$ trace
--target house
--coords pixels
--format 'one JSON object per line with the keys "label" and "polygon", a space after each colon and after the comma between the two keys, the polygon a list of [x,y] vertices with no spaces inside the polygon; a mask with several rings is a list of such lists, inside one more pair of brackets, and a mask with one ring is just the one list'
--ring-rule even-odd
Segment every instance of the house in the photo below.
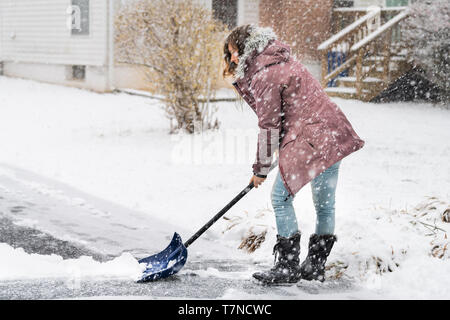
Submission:
{"label": "house", "polygon": [[[113,38],[113,15],[123,0],[0,0],[0,74],[89,89],[100,92],[110,91],[118,87],[126,87],[138,89],[151,89],[151,85],[137,68],[121,65],[114,65]],[[221,17],[231,28],[244,23],[258,23],[259,17],[258,5],[260,0],[194,0],[212,10],[215,17]]]}
{"label": "house", "polygon": [[[101,92],[110,91],[115,88],[152,89],[150,84],[136,67],[114,63],[113,37],[114,33],[113,22],[114,14],[122,0],[0,0],[0,74],[89,89]],[[374,17],[368,17],[367,7],[377,5],[383,7],[381,15],[383,24],[398,14],[411,0],[193,0],[212,11],[213,16],[227,24],[229,28],[249,23],[272,27],[281,40],[287,42],[291,47],[293,55],[303,62],[316,78],[321,79],[323,86],[327,87],[332,83],[332,88],[326,88],[329,94],[334,95],[367,99],[396,77],[402,70],[394,74],[389,71],[389,66],[403,60],[398,51],[388,55],[396,59],[391,61],[381,60],[379,56],[369,57],[378,63],[370,64],[361,50],[356,54],[355,50],[350,52],[348,46],[355,40],[361,41],[372,31]],[[359,19],[358,32],[365,36],[350,40],[350,37],[343,37],[323,48],[323,43],[327,43],[343,30]],[[330,66],[330,59],[341,59],[340,63],[348,63],[337,74],[333,60]],[[381,82],[366,84],[367,78],[383,77]],[[392,32],[390,43],[400,37],[399,33]],[[342,76],[346,72],[351,74],[345,79],[336,80],[336,76]],[[369,96],[367,87],[376,88]],[[379,39],[387,37],[386,31]],[[395,30],[395,26],[390,26],[389,30]],[[382,72],[376,73],[380,68],[384,68]],[[356,83],[349,83],[354,77]],[[345,90],[336,87],[346,86]],[[368,66],[371,72],[365,72]],[[403,62],[402,68],[408,66]],[[368,30],[369,22],[372,29]],[[376,41],[369,41],[372,45]]]}
{"label": "house", "polygon": [[112,20],[113,14],[113,0],[44,0],[40,1],[32,0],[1,0],[0,5],[0,59],[2,66],[1,70],[3,74],[8,76],[19,77],[95,90],[101,92],[110,90],[113,86]]}

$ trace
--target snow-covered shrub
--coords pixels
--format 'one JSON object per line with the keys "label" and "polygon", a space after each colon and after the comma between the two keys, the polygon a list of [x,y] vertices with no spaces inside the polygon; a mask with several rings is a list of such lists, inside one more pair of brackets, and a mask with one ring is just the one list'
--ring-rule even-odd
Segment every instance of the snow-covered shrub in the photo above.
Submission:
{"label": "snow-covered shrub", "polygon": [[432,260],[437,258],[446,262],[450,257],[450,240],[447,235],[450,231],[450,225],[445,219],[450,210],[450,203],[445,199],[440,199],[433,196],[429,196],[415,206],[403,209],[392,209],[378,206],[362,214],[366,215],[362,221],[370,221],[370,223],[350,220],[341,226],[341,230],[346,230],[345,234],[339,238],[327,262],[326,269],[326,279],[339,279],[343,277],[366,279],[374,279],[378,276],[388,275],[399,271],[403,272],[415,265],[425,263],[433,263]]}
{"label": "snow-covered shrub", "polygon": [[115,24],[116,28],[115,37],[117,62],[137,65],[146,69],[146,76],[148,80],[154,83],[159,93],[165,97],[165,107],[166,113],[171,122],[171,133],[182,129],[192,134],[196,129],[205,129],[217,127],[218,123],[214,116],[214,110],[209,102],[214,96],[214,89],[220,78],[220,74],[223,40],[227,31],[226,27],[220,22],[214,20],[210,11],[193,0],[130,0],[120,8],[116,17]]}
{"label": "snow-covered shrub", "polygon": [[404,20],[401,25],[403,40],[409,49],[411,55],[415,61],[425,72],[430,81],[431,81],[442,89],[442,100],[446,101],[450,100],[450,81],[449,77],[450,71],[450,3],[448,0],[418,0],[409,6],[410,13],[409,17]]}
{"label": "snow-covered shrub", "polygon": [[227,237],[240,242],[238,248],[252,254],[264,244],[264,249],[261,251],[266,251],[267,244],[266,239],[270,238],[271,240],[275,239],[276,230],[273,226],[272,227],[274,214],[272,209],[266,208],[256,210],[256,212],[244,212],[228,217],[223,217],[227,221],[227,225],[223,233],[227,233]]}
{"label": "snow-covered shrub", "polygon": [[442,259],[446,259],[450,258],[449,246],[450,242],[447,235],[450,231],[450,227],[448,226],[450,210],[450,205],[447,201],[441,200],[435,197],[427,197],[427,199],[416,206],[410,213],[415,219],[412,223],[420,226],[427,231],[427,236],[433,238],[430,242],[431,247],[430,254],[434,257]]}

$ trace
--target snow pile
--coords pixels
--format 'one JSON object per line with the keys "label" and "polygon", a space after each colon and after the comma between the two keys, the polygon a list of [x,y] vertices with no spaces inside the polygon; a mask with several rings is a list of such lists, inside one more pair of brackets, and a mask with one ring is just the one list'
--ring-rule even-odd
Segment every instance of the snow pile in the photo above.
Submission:
{"label": "snow pile", "polygon": [[[406,293],[400,289],[404,286],[410,287],[409,281],[415,278],[415,283],[407,294],[419,298],[428,296],[423,292],[424,288],[436,288],[427,293],[437,298],[450,294],[450,278],[446,276],[450,270],[450,259],[448,234],[450,230],[450,202],[429,195],[412,209],[390,209],[379,206],[359,213],[359,217],[345,220],[341,229],[346,231],[337,241],[327,263],[326,274],[328,281],[346,279],[359,284],[363,287],[372,290],[383,290],[384,294],[394,297],[402,296]],[[258,210],[253,214],[246,211],[226,218],[228,223],[223,232],[225,239],[233,243],[236,248],[252,235],[265,234],[263,241],[250,256],[255,261],[263,261],[270,265],[273,261],[272,252],[276,231],[273,225],[274,213],[270,208]],[[304,234],[301,241],[302,259],[307,255],[308,236]],[[402,281],[402,286],[396,288],[395,281]],[[442,277],[435,276],[442,273]]]}
{"label": "snow pile", "polygon": [[129,253],[124,253],[120,256],[110,261],[104,262],[95,261],[92,257],[84,256],[77,259],[68,259],[64,260],[61,256],[55,255],[50,255],[28,254],[21,248],[16,249],[3,243],[0,243],[0,255],[1,259],[0,268],[0,280],[25,279],[48,278],[60,278],[77,279],[94,277],[97,278],[120,278],[134,280],[138,280],[146,266],[139,264],[135,258]]}
{"label": "snow pile", "polygon": [[449,253],[448,252],[450,224],[445,220],[450,209],[450,203],[435,197],[428,197],[411,209],[390,209],[379,207],[363,213],[361,218],[368,220],[366,224],[362,224],[361,220],[355,221],[346,221],[345,229],[350,233],[339,238],[327,264],[327,278],[332,279],[349,278],[359,283],[366,288],[388,295],[394,298],[408,296],[418,298],[440,298],[447,297],[450,293],[450,277],[447,276],[450,269]]}

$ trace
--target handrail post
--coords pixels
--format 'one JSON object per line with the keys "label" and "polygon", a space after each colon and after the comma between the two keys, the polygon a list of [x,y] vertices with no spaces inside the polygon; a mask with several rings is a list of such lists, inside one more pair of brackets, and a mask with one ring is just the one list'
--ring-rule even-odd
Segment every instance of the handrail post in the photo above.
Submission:
{"label": "handrail post", "polygon": [[362,76],[363,58],[364,50],[362,47],[358,52],[356,62],[356,95],[358,99],[361,99],[362,87]]}
{"label": "handrail post", "polygon": [[328,51],[326,50],[324,50],[322,56],[322,69],[321,80],[322,88],[325,88],[327,85],[326,77],[328,73]]}
{"label": "handrail post", "polygon": [[387,86],[390,80],[390,69],[389,71],[390,66],[391,46],[391,40],[392,30],[388,30],[385,35],[384,59],[383,62],[383,83],[386,87]]}

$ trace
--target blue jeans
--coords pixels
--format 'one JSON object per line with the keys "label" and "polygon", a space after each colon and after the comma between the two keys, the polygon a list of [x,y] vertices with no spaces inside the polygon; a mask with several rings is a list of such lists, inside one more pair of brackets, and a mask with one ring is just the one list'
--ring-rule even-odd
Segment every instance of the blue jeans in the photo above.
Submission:
{"label": "blue jeans", "polygon": [[[335,226],[335,194],[338,177],[338,171],[341,161],[336,162],[311,181],[312,196],[317,216],[316,223],[315,233],[319,235],[328,234],[333,234]],[[283,182],[279,170],[272,189],[271,198],[272,204],[275,214],[278,234],[283,237],[289,237],[298,232],[298,226],[295,211],[292,203],[295,196],[290,195],[286,189]]]}

